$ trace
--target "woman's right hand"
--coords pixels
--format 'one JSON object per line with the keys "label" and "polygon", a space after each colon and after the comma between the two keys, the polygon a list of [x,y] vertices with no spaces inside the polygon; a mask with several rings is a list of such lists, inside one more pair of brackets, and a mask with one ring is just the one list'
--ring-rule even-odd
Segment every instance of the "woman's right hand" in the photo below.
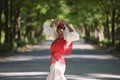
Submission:
{"label": "woman's right hand", "polygon": [[57,23],[59,20],[58,19],[54,19],[54,20],[50,25],[50,27],[54,27],[52,26]]}

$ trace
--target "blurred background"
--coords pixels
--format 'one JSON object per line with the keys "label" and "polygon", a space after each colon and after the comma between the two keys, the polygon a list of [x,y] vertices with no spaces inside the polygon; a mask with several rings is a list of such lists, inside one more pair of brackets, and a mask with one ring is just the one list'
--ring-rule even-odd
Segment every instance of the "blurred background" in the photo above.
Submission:
{"label": "blurred background", "polygon": [[82,38],[87,42],[91,42],[89,43],[95,44],[103,48],[109,48],[118,51],[120,50],[120,0],[0,0],[0,56],[5,56],[6,54],[4,53],[11,51],[13,51],[19,48],[19,47],[23,47],[27,45],[31,45],[39,43],[41,41],[46,39],[46,37],[43,33],[44,25],[46,22],[49,23],[54,19],[56,18],[61,19],[65,19],[66,21],[74,26],[77,32],[79,32],[81,38]]}

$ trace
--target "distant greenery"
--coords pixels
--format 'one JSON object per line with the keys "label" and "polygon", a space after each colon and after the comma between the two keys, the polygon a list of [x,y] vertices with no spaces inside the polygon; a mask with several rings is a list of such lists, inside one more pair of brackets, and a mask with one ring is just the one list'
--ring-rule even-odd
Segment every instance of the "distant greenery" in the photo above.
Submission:
{"label": "distant greenery", "polygon": [[[120,0],[0,0],[0,52],[3,52],[11,50],[15,48],[20,45],[18,44],[20,41],[21,46],[23,46],[27,44],[33,44],[38,42],[45,38],[42,33],[43,31],[43,24],[47,21],[51,22],[51,19],[60,18],[64,19],[68,22],[74,25],[75,29],[80,33],[80,36],[85,38],[87,42],[88,41],[92,41],[94,43],[101,44],[101,42],[103,46],[110,47],[116,47],[116,49],[119,48],[120,38],[119,39],[120,33],[119,35],[120,30],[118,30],[120,27]],[[101,34],[102,32],[103,34],[103,35]],[[100,37],[101,35],[102,37],[102,38]]]}

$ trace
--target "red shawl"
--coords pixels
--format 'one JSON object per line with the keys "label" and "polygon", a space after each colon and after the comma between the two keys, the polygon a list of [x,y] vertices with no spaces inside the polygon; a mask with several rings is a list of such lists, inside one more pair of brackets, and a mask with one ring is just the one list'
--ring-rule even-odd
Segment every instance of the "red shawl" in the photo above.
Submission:
{"label": "red shawl", "polygon": [[54,63],[54,62],[58,61],[65,64],[64,55],[65,53],[69,55],[71,54],[72,50],[72,41],[71,44],[66,48],[65,48],[67,41],[63,39],[65,38],[57,38],[52,44],[50,49],[51,57],[50,64]]}

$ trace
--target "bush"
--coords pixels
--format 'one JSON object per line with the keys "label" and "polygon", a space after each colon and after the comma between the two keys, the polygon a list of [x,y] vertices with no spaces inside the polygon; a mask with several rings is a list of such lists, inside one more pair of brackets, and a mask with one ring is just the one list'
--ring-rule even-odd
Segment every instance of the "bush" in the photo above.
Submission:
{"label": "bush", "polygon": [[117,29],[115,34],[116,36],[116,40],[120,40],[120,27],[118,28]]}
{"label": "bush", "polygon": [[46,36],[42,35],[39,37],[29,39],[28,44],[34,44],[40,42],[40,41],[45,39],[45,37]]}
{"label": "bush", "polygon": [[6,52],[8,52],[12,50],[12,45],[9,43],[3,43],[5,44],[1,44],[0,47],[0,55],[3,56],[4,56]]}
{"label": "bush", "polygon": [[116,50],[119,51],[120,51],[120,41],[116,46]]}
{"label": "bush", "polygon": [[99,44],[99,40],[94,38],[95,37],[85,37],[84,39],[88,42],[90,42],[94,44]]}

